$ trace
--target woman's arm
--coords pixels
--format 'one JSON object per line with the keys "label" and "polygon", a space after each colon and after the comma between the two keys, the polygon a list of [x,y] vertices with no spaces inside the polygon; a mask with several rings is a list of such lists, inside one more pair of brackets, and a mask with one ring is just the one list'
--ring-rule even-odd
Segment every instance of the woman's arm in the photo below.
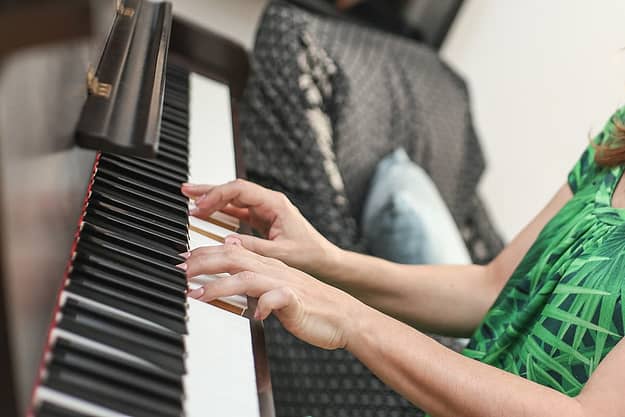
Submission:
{"label": "woman's arm", "polygon": [[447,335],[466,336],[471,334],[495,299],[512,272],[547,221],[572,197],[568,186],[563,186],[552,200],[520,234],[487,266],[465,265],[451,266],[429,265],[401,265],[372,257],[342,250],[329,242],[314,229],[284,195],[242,180],[238,180],[221,186],[201,186],[185,185],[182,190],[187,195],[196,199],[198,209],[193,215],[206,216],[217,210],[222,210],[248,223],[267,239],[241,235],[235,236],[246,248],[261,255],[278,259],[293,267],[300,269],[350,293],[375,308],[421,329]]}
{"label": "woman's arm", "polygon": [[371,370],[389,385],[421,408],[438,417],[526,417],[559,417],[563,416],[572,417],[592,416],[615,417],[625,415],[625,397],[622,390],[625,385],[625,341],[621,341],[599,366],[579,396],[572,398],[556,391],[493,367],[465,357],[445,348],[430,338],[370,308],[360,315],[347,338],[347,348]]}
{"label": "woman's arm", "polygon": [[545,225],[566,203],[573,196],[568,185],[564,185],[541,211],[506,247],[492,262],[485,266],[471,265],[404,265],[394,263],[370,256],[339,250],[327,259],[320,273],[323,280],[344,290],[371,306],[420,329],[446,335],[469,336],[479,323],[520,261]]}
{"label": "woman's arm", "polygon": [[597,369],[580,395],[573,399],[553,390],[455,353],[414,329],[368,306],[347,294],[277,260],[263,257],[245,249],[233,238],[226,245],[196,249],[190,254],[182,267],[190,277],[202,273],[229,272],[232,276],[207,283],[204,287],[190,292],[190,296],[207,301],[223,296],[242,293],[259,298],[255,318],[262,319],[273,313],[291,333],[307,342],[326,349],[347,348],[384,381],[418,406],[438,417],[523,417],[527,416],[558,417],[615,417],[624,415],[625,401],[622,391],[625,381],[625,342],[621,341]]}

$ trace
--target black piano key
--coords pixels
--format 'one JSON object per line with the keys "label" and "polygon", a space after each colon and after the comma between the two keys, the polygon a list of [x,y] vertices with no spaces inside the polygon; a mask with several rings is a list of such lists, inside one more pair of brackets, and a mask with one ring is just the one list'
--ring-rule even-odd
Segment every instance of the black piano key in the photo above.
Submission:
{"label": "black piano key", "polygon": [[120,265],[113,268],[103,268],[100,264],[87,261],[86,259],[94,255],[79,254],[76,259],[70,275],[71,279],[94,281],[107,286],[119,294],[133,293],[151,302],[165,310],[163,314],[170,310],[173,317],[184,317],[185,307],[184,293],[178,287],[172,289],[171,281],[167,281]]}
{"label": "black piano key", "polygon": [[181,183],[186,181],[188,176],[186,173],[182,175],[165,170],[160,167],[141,159],[137,158],[128,157],[120,155],[106,154],[106,158],[108,159],[121,161],[129,165],[137,167],[145,170],[161,178],[166,178],[172,181],[179,182]]}
{"label": "black piano key", "polygon": [[52,403],[47,401],[43,401],[38,407],[34,414],[37,417],[93,417],[90,415],[80,413]]}
{"label": "black piano key", "polygon": [[[94,286],[96,287],[89,286],[90,281],[87,279],[81,280],[81,275],[73,275],[69,285],[64,288],[68,292],[108,306],[113,307],[128,314],[150,321],[163,327],[177,334],[186,334],[186,327],[184,319],[176,320],[170,318],[153,309],[147,309],[142,306],[148,302],[137,297],[133,300],[120,291],[107,293],[100,291],[103,287]],[[130,302],[136,300],[141,303]],[[151,303],[156,307],[158,305]]]}
{"label": "black piano key", "polygon": [[61,308],[62,319],[82,326],[113,335],[115,339],[124,340],[175,359],[182,361],[184,353],[184,344],[183,337],[145,323],[121,316],[76,299],[67,298]]}
{"label": "black piano key", "polygon": [[104,330],[78,322],[72,318],[67,318],[63,316],[57,325],[59,329],[64,330],[70,333],[111,348],[118,350],[166,371],[173,373],[180,376],[186,373],[184,361],[182,358],[160,352],[149,347],[121,337]]}
{"label": "black piano key", "polygon": [[[132,221],[116,217],[116,216],[93,207],[89,206],[85,217],[85,221],[97,224],[109,230],[116,231],[120,231],[124,236],[135,235],[141,238],[146,239],[151,243],[149,244],[157,249],[162,247],[164,252],[176,254],[186,251],[187,243],[170,237],[155,230],[148,226],[143,226]],[[184,261],[183,259],[177,256],[175,265]]]}
{"label": "black piano key", "polygon": [[145,364],[141,362],[131,360],[125,357],[115,355],[105,351],[68,339],[63,336],[59,336],[56,340],[55,345],[59,345],[64,347],[73,349],[89,355],[102,357],[107,360],[115,362],[127,370],[133,372],[148,376],[165,384],[170,385],[175,388],[183,389],[183,383],[179,374],[158,368],[152,365]]}
{"label": "black piano key", "polygon": [[178,215],[159,210],[151,205],[136,198],[128,196],[104,186],[95,183],[92,188],[92,196],[91,200],[97,200],[117,206],[150,219],[157,223],[165,224],[170,227],[177,230],[185,236],[187,235],[187,227],[188,217],[182,218]]}
{"label": "black piano key", "polygon": [[138,158],[137,159],[145,163],[153,166],[181,177],[188,178],[188,168],[187,164],[173,163],[160,159],[157,154],[157,157],[152,159]]}
{"label": "black piano key", "polygon": [[177,116],[172,112],[171,113],[163,112],[162,117],[162,121],[166,121],[188,132],[188,120],[184,118],[181,118]]}
{"label": "black piano key", "polygon": [[170,248],[161,248],[160,244],[142,238],[132,233],[128,230],[119,229],[106,225],[98,224],[88,212],[83,221],[81,236],[90,235],[100,238],[126,248],[138,254],[142,254],[152,259],[152,263],[176,272],[181,271],[174,266],[184,262],[183,258]]}
{"label": "black piano key", "polygon": [[143,169],[127,163],[102,156],[97,167],[106,167],[110,169],[132,178],[139,178],[143,181],[151,184],[169,192],[180,194],[181,181],[173,180],[149,170]]}
{"label": "black piano key", "polygon": [[172,285],[176,285],[181,292],[186,291],[186,276],[184,272],[179,269],[155,260],[151,258],[97,237],[89,235],[82,236],[78,244],[78,249],[87,254],[97,254],[104,257],[107,257],[113,261],[141,271],[145,273],[157,276],[165,280],[169,280]]}
{"label": "black piano key", "polygon": [[174,193],[165,190],[161,187],[153,185],[138,177],[133,178],[118,172],[113,171],[104,165],[104,166],[98,168],[96,176],[99,179],[106,178],[117,183],[157,197],[163,201],[166,201],[184,208],[188,205],[188,199],[180,193],[179,189]]}
{"label": "black piano key", "polygon": [[156,208],[166,211],[180,220],[180,223],[185,223],[188,215],[188,209],[175,203],[169,202],[151,194],[140,191],[122,184],[117,183],[114,181],[96,176],[94,180],[93,187],[97,187],[101,186],[106,190],[112,190],[122,194],[126,194],[130,198],[142,201],[147,205],[151,205]]}
{"label": "black piano key", "polygon": [[182,149],[188,154],[188,147],[182,145],[179,140],[171,137],[166,134],[161,134],[160,138],[159,147],[163,144],[165,144],[171,147],[174,147]]}
{"label": "black piano key", "polygon": [[189,105],[188,100],[186,101],[169,101],[166,99],[164,99],[164,105],[174,108],[180,112],[189,113]]}
{"label": "black piano key", "polygon": [[181,169],[188,171],[188,159],[179,157],[174,155],[162,153],[158,153],[156,159],[169,164],[177,166]]}
{"label": "black piano key", "polygon": [[81,371],[87,374],[94,374],[105,380],[154,396],[158,399],[163,399],[177,406],[182,408],[183,393],[181,385],[168,383],[151,372],[146,372],[142,369],[135,367],[128,368],[128,363],[122,363],[112,356],[98,352],[85,350],[67,343],[59,339],[52,350],[52,362],[63,368]]}
{"label": "black piano key", "polygon": [[163,126],[161,129],[160,136],[162,138],[166,138],[167,140],[174,141],[182,146],[185,146],[182,144],[188,143],[188,141],[186,135],[184,135],[167,128],[167,127]]}
{"label": "black piano key", "polygon": [[180,120],[186,120],[188,125],[189,116],[187,111],[181,111],[181,110],[166,103],[164,105],[163,111],[167,113],[169,113],[175,116]]}
{"label": "black piano key", "polygon": [[49,364],[48,369],[48,375],[44,384],[53,389],[109,409],[133,416],[142,417],[150,417],[154,416],[165,417],[178,417],[182,415],[182,409],[154,401],[150,398],[146,398],[119,386],[99,380],[83,373],[65,369],[55,364]]}
{"label": "black piano key", "polygon": [[163,120],[161,125],[163,129],[181,136],[184,137],[188,137],[189,130],[188,127],[184,127],[177,124],[172,123],[167,120]]}
{"label": "black piano key", "polygon": [[122,205],[107,203],[96,196],[89,201],[88,208],[92,207],[114,216],[117,218],[127,220],[168,236],[171,240],[175,240],[177,244],[187,247],[188,235],[186,230],[172,227],[165,223],[142,215],[136,210],[132,210]]}
{"label": "black piano key", "polygon": [[189,101],[189,95],[184,91],[178,91],[177,92],[175,88],[169,88],[171,89],[166,89],[164,99],[165,102],[172,102],[172,101],[181,103],[186,104],[188,105]]}
{"label": "black piano key", "polygon": [[170,142],[169,142],[165,139],[161,139],[160,143],[159,144],[159,152],[163,152],[180,157],[183,157],[188,159],[188,153],[186,150],[182,150],[178,148]]}

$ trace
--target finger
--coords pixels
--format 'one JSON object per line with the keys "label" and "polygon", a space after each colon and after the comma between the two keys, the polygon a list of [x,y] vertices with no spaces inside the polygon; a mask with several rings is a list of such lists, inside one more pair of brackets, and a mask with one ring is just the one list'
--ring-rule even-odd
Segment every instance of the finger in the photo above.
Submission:
{"label": "finger", "polygon": [[226,214],[233,216],[244,222],[249,223],[250,215],[248,208],[240,208],[235,206],[231,204],[227,204],[229,205],[224,206],[221,211]]}
{"label": "finger", "polygon": [[198,207],[210,210],[220,210],[229,203],[241,208],[251,207],[263,205],[272,206],[276,206],[278,202],[279,194],[258,185],[239,179],[228,183],[215,187],[206,193],[204,197],[195,201]]}
{"label": "finger", "polygon": [[283,314],[288,316],[290,312],[294,314],[298,304],[299,304],[298,299],[293,290],[287,287],[281,287],[268,291],[259,297],[254,317],[255,319],[262,320],[266,319],[273,311],[279,311]]}
{"label": "finger", "polygon": [[260,255],[268,257],[272,257],[276,251],[276,243],[272,241],[248,235],[233,234],[226,236],[225,241],[226,244],[239,244],[248,250]]}
{"label": "finger", "polygon": [[216,186],[213,185],[201,184],[182,183],[181,192],[185,195],[191,198],[194,198],[205,194]]}
{"label": "finger", "polygon": [[203,287],[204,290],[198,299],[205,301],[211,301],[218,298],[236,295],[245,295],[253,297],[258,297],[267,292],[277,287],[280,284],[275,280],[265,275],[256,273],[249,271],[243,271],[239,273],[226,278],[222,278],[206,283]]}
{"label": "finger", "polygon": [[213,274],[226,273],[235,274],[244,270],[250,270],[258,272],[262,272],[266,269],[256,254],[249,251],[242,247],[238,247],[234,245],[220,245],[214,246],[201,247],[192,251],[184,263],[179,266],[186,271],[187,277],[193,277],[202,274]]}

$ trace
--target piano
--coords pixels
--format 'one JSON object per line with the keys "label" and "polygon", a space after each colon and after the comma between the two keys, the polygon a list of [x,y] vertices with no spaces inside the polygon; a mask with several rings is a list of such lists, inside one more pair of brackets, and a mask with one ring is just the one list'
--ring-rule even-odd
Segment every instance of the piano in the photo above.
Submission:
{"label": "piano", "polygon": [[[248,71],[247,55],[240,46],[173,16],[171,3],[143,0],[37,1],[0,6],[0,28],[0,141],[0,302],[0,398],[3,416],[26,415],[37,417],[207,416],[270,417],[274,415],[270,380],[261,323],[252,318],[256,300],[237,295],[208,304],[188,298],[185,274],[175,266],[182,261],[180,253],[200,246],[221,244],[223,237],[234,231],[249,232],[233,218],[218,212],[208,221],[189,217],[190,202],[179,191],[182,182],[222,183],[245,175],[237,133],[236,108]],[[224,278],[202,275],[189,283],[192,289],[206,280]]]}

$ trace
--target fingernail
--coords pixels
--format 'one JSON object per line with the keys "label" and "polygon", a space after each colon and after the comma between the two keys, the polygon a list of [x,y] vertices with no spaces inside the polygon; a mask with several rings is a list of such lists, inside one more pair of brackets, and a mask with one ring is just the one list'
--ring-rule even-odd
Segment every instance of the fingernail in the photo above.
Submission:
{"label": "fingernail", "polygon": [[175,266],[181,269],[181,270],[186,271],[187,269],[187,264],[185,263],[181,263]]}
{"label": "fingernail", "polygon": [[200,287],[191,291],[189,291],[187,295],[192,298],[197,299],[201,297],[204,293],[205,292],[204,287]]}
{"label": "fingernail", "polygon": [[184,258],[187,259],[191,256],[191,253],[189,252],[183,252],[185,253],[181,253],[178,255]]}
{"label": "fingernail", "polygon": [[190,208],[189,214],[191,215],[195,215],[199,213],[201,211],[197,208],[195,207],[191,209]]}
{"label": "fingernail", "polygon": [[193,184],[186,182],[182,183],[182,186],[191,186],[192,188]]}

